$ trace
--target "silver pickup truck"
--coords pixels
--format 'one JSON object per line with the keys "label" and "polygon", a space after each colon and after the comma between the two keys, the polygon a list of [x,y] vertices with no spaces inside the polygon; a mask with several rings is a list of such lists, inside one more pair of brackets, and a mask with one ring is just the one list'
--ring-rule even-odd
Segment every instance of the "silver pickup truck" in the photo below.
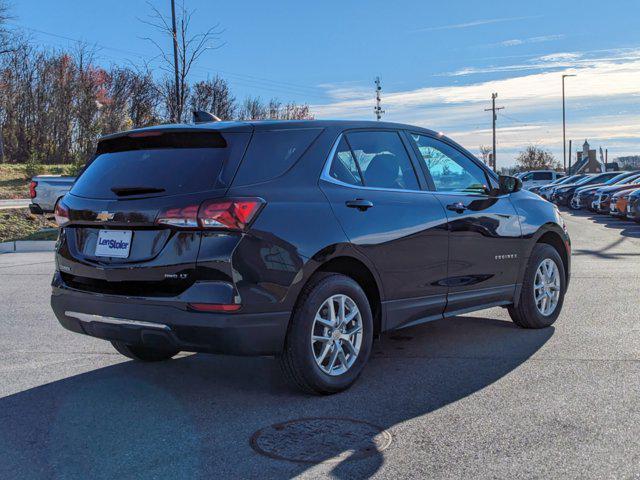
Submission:
{"label": "silver pickup truck", "polygon": [[40,175],[32,178],[29,187],[31,202],[29,206],[30,211],[35,214],[52,213],[58,200],[70,190],[76,178],[72,176],[50,175]]}

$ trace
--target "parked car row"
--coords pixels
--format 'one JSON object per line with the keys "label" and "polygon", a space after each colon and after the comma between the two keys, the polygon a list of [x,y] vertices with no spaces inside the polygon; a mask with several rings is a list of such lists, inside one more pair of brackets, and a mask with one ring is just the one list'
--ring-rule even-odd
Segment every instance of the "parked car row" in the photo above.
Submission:
{"label": "parked car row", "polygon": [[533,189],[533,192],[561,206],[566,206],[574,210],[584,209],[603,214],[609,214],[616,217],[630,219],[640,223],[640,171],[629,171],[625,172],[609,172],[597,174],[581,174],[563,178],[545,186]]}
{"label": "parked car row", "polygon": [[536,170],[534,171],[529,171],[521,172],[515,175],[514,176],[520,179],[523,185],[523,189],[530,190],[548,185],[549,183],[553,183],[566,177],[564,173],[551,170]]}

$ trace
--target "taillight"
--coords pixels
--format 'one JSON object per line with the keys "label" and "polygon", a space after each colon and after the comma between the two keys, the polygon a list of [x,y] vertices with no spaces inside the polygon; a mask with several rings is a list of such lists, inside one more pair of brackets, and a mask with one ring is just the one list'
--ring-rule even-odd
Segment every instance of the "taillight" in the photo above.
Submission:
{"label": "taillight", "polygon": [[247,199],[223,200],[211,200],[203,202],[198,213],[198,219],[202,228],[223,228],[241,230],[247,226],[255,216],[264,203],[263,199],[255,198]]}
{"label": "taillight", "polygon": [[67,206],[61,200],[57,202],[54,212],[55,218],[56,223],[61,227],[62,227],[70,222],[69,214],[69,210]]}
{"label": "taillight", "polygon": [[36,188],[38,184],[36,181],[31,181],[29,185],[29,194],[31,199],[35,198],[37,194],[36,192]]}
{"label": "taillight", "polygon": [[243,198],[239,199],[210,200],[204,201],[200,206],[194,205],[178,208],[165,209],[157,216],[156,223],[178,227],[187,228],[222,229],[243,230],[255,217],[265,202],[259,198]]}
{"label": "taillight", "polygon": [[162,211],[156,219],[156,223],[186,228],[195,228],[199,227],[197,217],[198,209],[198,205],[191,205],[180,208],[172,208]]}

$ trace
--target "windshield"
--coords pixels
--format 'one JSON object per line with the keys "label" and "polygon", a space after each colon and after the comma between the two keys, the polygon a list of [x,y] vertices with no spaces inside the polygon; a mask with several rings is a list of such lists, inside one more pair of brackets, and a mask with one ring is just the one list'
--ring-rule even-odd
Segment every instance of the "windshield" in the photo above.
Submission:
{"label": "windshield", "polygon": [[586,176],[575,182],[576,185],[582,185],[596,177],[589,175]]}
{"label": "windshield", "polygon": [[603,183],[606,185],[613,185],[624,180],[626,180],[630,178],[634,178],[636,177],[628,172],[624,172],[618,175]]}
{"label": "windshield", "polygon": [[560,185],[566,183],[571,183],[569,182],[576,178],[574,177],[566,177],[559,179],[554,182],[553,181],[553,185]]}

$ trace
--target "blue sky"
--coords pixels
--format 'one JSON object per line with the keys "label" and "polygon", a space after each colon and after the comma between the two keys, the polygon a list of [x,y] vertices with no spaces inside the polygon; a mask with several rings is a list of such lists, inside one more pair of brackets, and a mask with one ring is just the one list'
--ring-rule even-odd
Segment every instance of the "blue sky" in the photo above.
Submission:
{"label": "blue sky", "polygon": [[[193,81],[219,74],[228,79],[237,97],[256,95],[309,103],[318,118],[373,118],[373,80],[377,74],[383,79],[385,119],[417,124],[447,133],[473,151],[491,143],[490,114],[482,110],[489,106],[491,92],[497,90],[502,111],[498,123],[498,166],[511,164],[518,151],[531,142],[549,148],[562,160],[560,74],[575,73],[579,76],[567,79],[567,137],[580,144],[588,137],[593,145],[608,148],[610,158],[640,152],[640,0],[581,1],[575,0],[499,1],[328,1],[308,2],[222,1],[185,0],[187,8],[196,10],[192,30],[201,31],[218,22],[223,30],[220,48],[207,51],[191,76]],[[14,24],[28,29],[34,41],[53,48],[71,46],[76,38],[98,47],[98,59],[102,64],[149,61],[157,66],[155,47],[142,37],[153,36],[158,41],[166,41],[137,19],[149,17],[150,9],[144,1],[113,0],[109,2],[60,0],[53,2],[22,0],[13,3]],[[169,0],[151,0],[153,5],[168,12]]]}

